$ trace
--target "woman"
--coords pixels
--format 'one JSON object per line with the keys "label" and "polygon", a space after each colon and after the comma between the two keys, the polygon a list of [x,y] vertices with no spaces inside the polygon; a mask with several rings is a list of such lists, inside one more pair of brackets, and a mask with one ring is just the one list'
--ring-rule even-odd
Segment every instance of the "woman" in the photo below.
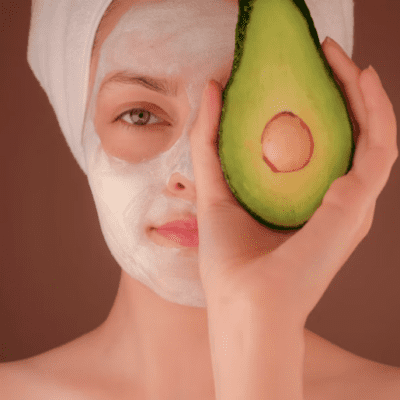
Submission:
{"label": "woman", "polygon": [[[360,129],[353,166],[349,173],[332,184],[321,206],[306,225],[297,232],[277,232],[260,225],[243,210],[232,196],[223,177],[215,146],[221,107],[221,92],[228,81],[232,65],[238,2],[230,0],[196,2],[123,0],[115,2],[98,22],[109,2],[100,5],[88,0],[77,5],[67,1],[48,2],[47,9],[60,17],[71,11],[75,17],[67,20],[72,33],[59,24],[50,37],[43,34],[41,44],[48,42],[49,72],[56,74],[44,80],[46,66],[35,64],[35,50],[30,49],[30,63],[49,96],[69,145],[79,164],[88,177],[106,242],[122,269],[119,291],[109,317],[97,329],[70,343],[29,359],[1,365],[0,391],[4,399],[25,398],[128,399],[322,399],[353,398],[388,399],[400,396],[400,370],[369,361],[338,348],[304,328],[307,317],[318,302],[334,276],[370,229],[376,200],[387,181],[397,154],[395,117],[389,100],[376,75],[369,70],[361,71],[337,43],[324,41],[323,49],[328,61],[343,85]],[[194,222],[194,229],[170,240],[157,229],[167,222],[185,219],[186,223]],[[73,90],[84,82],[80,52],[71,54],[72,49],[89,47],[90,72],[86,95]],[[84,24],[99,26],[94,47],[82,40],[78,15]],[[65,56],[51,59],[52,52],[61,53],[59,45],[65,46]],[[324,24],[320,20],[319,40],[324,40]],[[310,11],[318,15],[318,8],[310,1]],[[338,32],[336,36],[348,44],[348,38]]]}

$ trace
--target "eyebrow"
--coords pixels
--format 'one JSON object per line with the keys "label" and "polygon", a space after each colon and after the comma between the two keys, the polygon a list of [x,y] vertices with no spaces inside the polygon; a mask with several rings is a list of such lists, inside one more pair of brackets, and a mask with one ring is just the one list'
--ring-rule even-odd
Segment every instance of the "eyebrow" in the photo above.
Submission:
{"label": "eyebrow", "polygon": [[164,95],[176,97],[177,95],[177,86],[176,82],[162,78],[156,78],[144,75],[140,75],[126,71],[119,71],[104,82],[102,84],[99,91],[100,91],[106,86],[113,82],[126,84],[133,85],[140,85],[149,89],[155,91]]}

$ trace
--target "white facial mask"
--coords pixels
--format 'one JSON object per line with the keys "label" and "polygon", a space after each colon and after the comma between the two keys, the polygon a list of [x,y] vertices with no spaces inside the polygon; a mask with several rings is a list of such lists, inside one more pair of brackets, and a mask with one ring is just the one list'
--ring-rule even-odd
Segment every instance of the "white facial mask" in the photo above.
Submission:
{"label": "white facial mask", "polygon": [[[196,204],[179,197],[167,197],[163,193],[172,175],[178,173],[194,183],[194,178],[189,135],[200,106],[203,90],[210,79],[221,80],[221,70],[226,71],[228,79],[232,67],[235,45],[235,32],[238,15],[238,6],[235,2],[208,0],[169,0],[165,2],[138,2],[121,19],[102,45],[94,86],[85,122],[83,142],[89,182],[94,198],[102,231],[110,251],[120,266],[133,278],[139,281],[166,300],[187,306],[207,307],[199,273],[197,252],[186,254],[187,248],[164,247],[156,244],[146,236],[146,227],[160,225],[179,213],[191,213],[196,215]],[[132,164],[105,153],[93,124],[99,88],[105,76],[122,69],[156,77],[176,76],[183,80],[190,107],[190,112],[177,141],[170,149],[152,159]]]}
{"label": "white facial mask", "polygon": [[[178,214],[192,213],[196,216],[196,204],[181,197],[168,197],[163,193],[173,175],[178,173],[194,184],[194,177],[189,136],[199,110],[202,94],[207,83],[213,79],[221,82],[221,71],[226,71],[229,75],[232,67],[235,45],[235,32],[238,15],[238,5],[236,1],[216,0],[170,0],[158,2],[138,2],[120,20],[102,46],[93,89],[85,121],[82,143],[84,150],[87,174],[96,205],[102,231],[109,249],[120,266],[133,278],[144,284],[165,300],[184,305],[198,307],[207,307],[198,269],[197,253],[189,253],[185,249],[159,246],[147,237],[145,230],[151,226],[160,226]],[[170,149],[142,162],[133,164],[108,155],[104,151],[94,125],[95,108],[100,86],[107,74],[123,70],[158,77],[179,77],[182,81],[189,100],[190,111],[179,137]],[[351,55],[353,44],[353,24],[352,3],[328,0],[307,0],[321,43],[328,34],[337,40]],[[349,5],[343,15],[343,4]],[[134,102],[143,100],[135,97]]]}

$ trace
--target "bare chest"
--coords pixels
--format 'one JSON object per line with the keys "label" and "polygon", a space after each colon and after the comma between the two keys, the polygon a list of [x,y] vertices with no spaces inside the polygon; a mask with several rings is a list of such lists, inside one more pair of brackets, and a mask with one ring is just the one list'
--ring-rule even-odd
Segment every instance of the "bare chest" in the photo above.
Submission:
{"label": "bare chest", "polygon": [[[375,374],[369,370],[357,373],[353,373],[339,377],[329,377],[317,382],[305,384],[304,389],[304,400],[388,400],[400,398],[400,380],[398,376]],[[62,398],[75,400],[148,400],[146,396],[137,389],[120,386],[107,387],[104,383],[92,383],[87,386],[83,385],[72,386],[54,382],[44,382],[32,376],[20,381],[12,378],[5,386],[0,383],[2,390],[2,400],[9,400],[19,398],[39,398],[43,400],[52,400],[56,398]],[[193,400],[215,400],[214,396],[208,398],[190,399]],[[171,395],[166,393],[165,398],[160,400],[171,400]]]}
{"label": "bare chest", "polygon": [[[2,400],[26,398],[38,398],[42,400],[59,398],[75,400],[149,400],[143,390],[129,382],[124,382],[117,379],[112,380],[109,374],[98,376],[91,374],[87,369],[79,368],[81,373],[76,373],[77,368],[62,370],[55,374],[55,368],[51,368],[47,363],[46,367],[37,368],[17,366],[6,368],[0,366],[0,391]],[[329,372],[323,364],[317,362],[313,368],[309,368],[307,376],[315,376],[313,380],[306,378],[304,384],[304,400],[394,400],[400,399],[400,368],[392,367],[370,361],[366,361],[355,366],[350,364],[343,364],[342,368],[337,368]],[[190,396],[190,400],[215,400],[215,396],[198,392],[198,396]],[[179,396],[171,396],[171,390],[166,390],[165,396],[157,400],[179,400]],[[332,361],[338,357],[328,357],[330,353],[325,352],[323,358]],[[315,371],[326,371],[317,377]]]}

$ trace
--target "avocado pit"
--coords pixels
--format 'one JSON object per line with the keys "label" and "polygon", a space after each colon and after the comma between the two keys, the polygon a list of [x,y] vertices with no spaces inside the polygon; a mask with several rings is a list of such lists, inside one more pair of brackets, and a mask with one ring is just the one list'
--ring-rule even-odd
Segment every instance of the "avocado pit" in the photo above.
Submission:
{"label": "avocado pit", "polygon": [[293,172],[304,168],[309,162],[313,153],[314,147],[314,142],[309,128],[301,118],[291,112],[285,111],[274,116],[266,125],[263,131],[261,139],[263,159],[269,166],[273,172]]}

